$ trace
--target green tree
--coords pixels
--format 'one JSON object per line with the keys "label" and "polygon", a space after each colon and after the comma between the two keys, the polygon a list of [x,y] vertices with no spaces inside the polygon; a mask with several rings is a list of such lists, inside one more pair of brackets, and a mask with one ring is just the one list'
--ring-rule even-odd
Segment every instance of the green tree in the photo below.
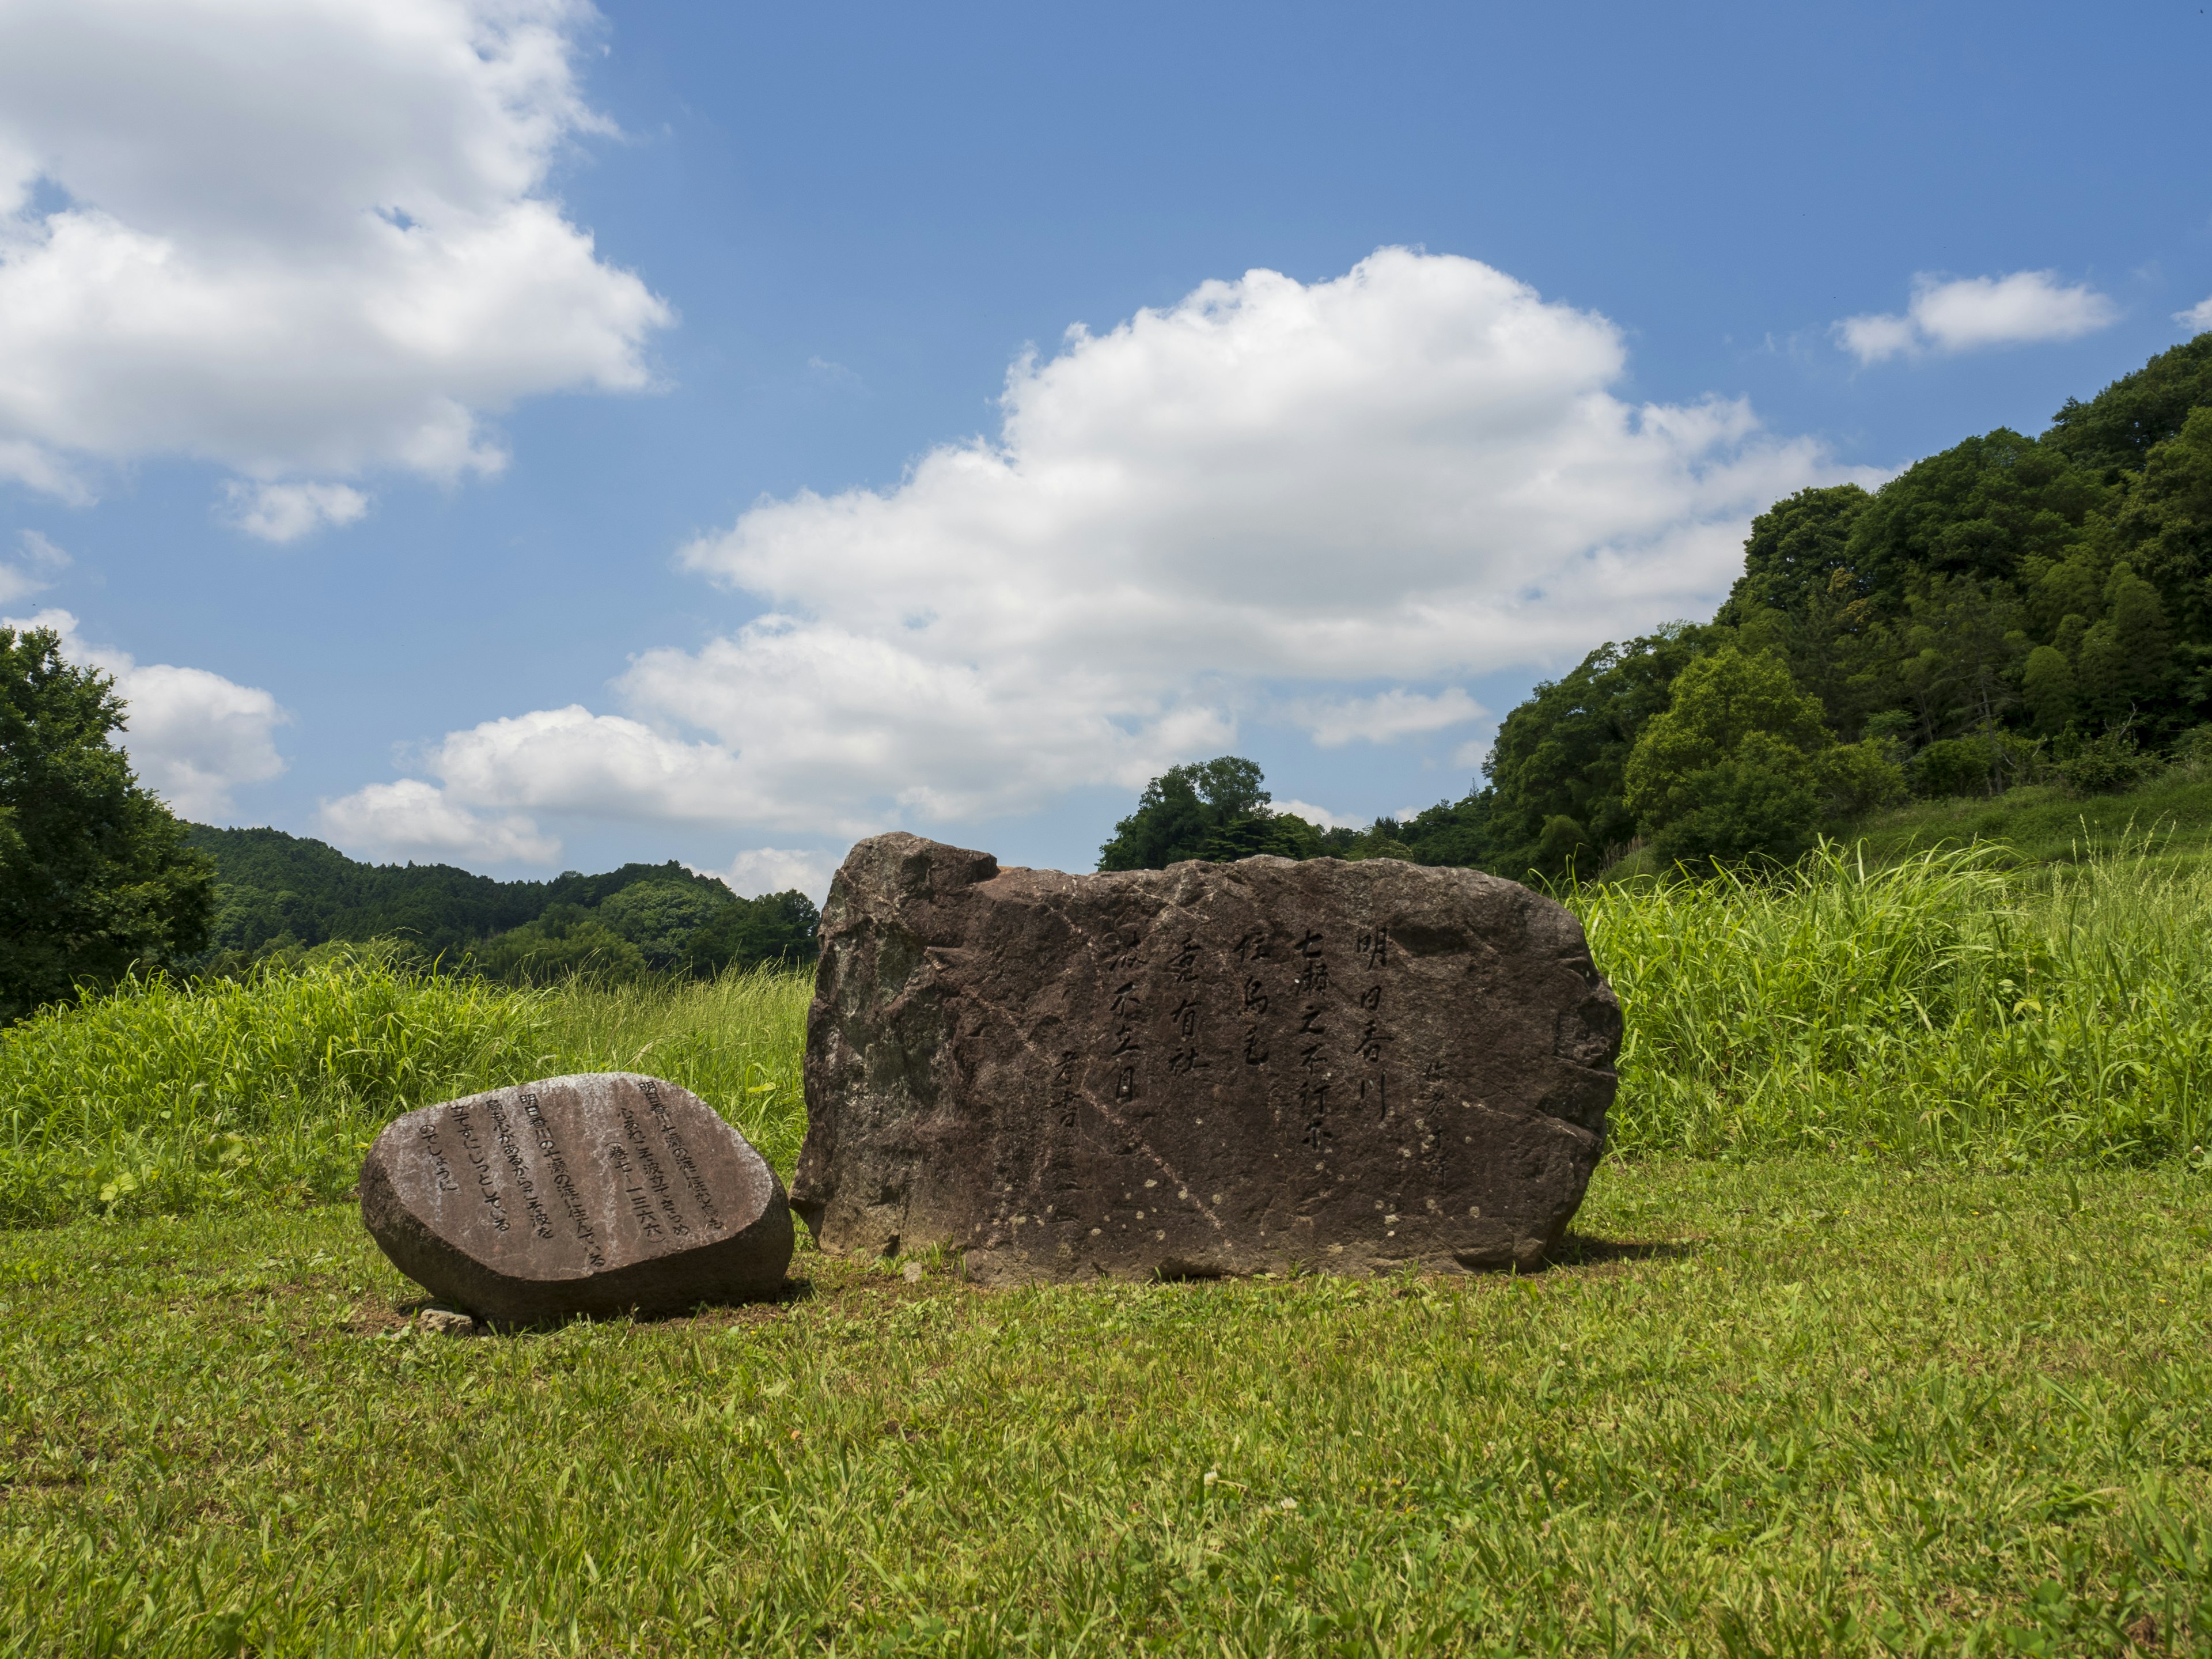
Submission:
{"label": "green tree", "polygon": [[402,936],[432,957],[456,958],[470,945],[529,922],[554,903],[592,908],[631,886],[649,884],[696,887],[720,905],[732,896],[723,882],[688,870],[678,861],[629,864],[600,875],[567,872],[549,881],[498,881],[449,866],[422,864],[374,866],[350,860],[326,844],[266,828],[230,829],[191,826],[188,838],[195,849],[212,859],[217,870],[217,911],[212,945],[228,952],[252,953],[289,939],[304,945]]}
{"label": "green tree", "polygon": [[[1425,837],[1449,830],[1464,860],[1516,878],[1531,873],[1549,878],[1564,873],[1577,849],[1595,849],[1600,861],[1613,855],[1637,835],[1637,815],[1626,801],[1625,772],[1632,752],[1648,722],[1667,708],[1675,678],[1689,661],[1706,631],[1678,623],[1623,645],[1604,644],[1559,681],[1542,684],[1503,721],[1483,769],[1488,782],[1478,802],[1467,804],[1449,826],[1424,813],[1401,831],[1418,847]],[[1577,861],[1586,868],[1592,860],[1585,850]]]}
{"label": "green tree", "polygon": [[710,890],[696,884],[651,880],[626,887],[602,900],[593,913],[606,927],[636,946],[647,966],[657,969],[672,967],[681,961],[692,938],[730,902]]}
{"label": "green tree", "polygon": [[1906,596],[1905,619],[1895,632],[1893,674],[1898,700],[1915,713],[1923,743],[1968,729],[1992,730],[2018,700],[2012,677],[2016,661],[2028,652],[2023,611],[2008,583],[1981,583],[1971,578],[1935,576],[1916,579]]}
{"label": "green tree", "polygon": [[2129,563],[2116,564],[2106,589],[2106,616],[2088,628],[2082,638],[2077,662],[2077,684],[2091,710],[2111,724],[2128,720],[2142,705],[2157,701],[2172,661],[2172,635],[2156,588],[2136,574]]}
{"label": "green tree", "polygon": [[2193,640],[2212,638],[2212,406],[2192,410],[2177,436],[2149,451],[2142,474],[2114,520],[2111,539],[2114,553],[2158,589],[2170,615]]}
{"label": "green tree", "polygon": [[1476,791],[1458,801],[1440,802],[1403,822],[1379,817],[1362,837],[1368,856],[1398,857],[1410,862],[1438,866],[1467,866],[1484,864],[1492,840],[1490,829],[1492,799],[1489,791]]}
{"label": "green tree", "polygon": [[2001,428],[1917,463],[1882,487],[1852,522],[1848,560],[1881,604],[1899,608],[1916,579],[1965,576],[1980,582],[2010,581],[2028,556],[2060,560],[2084,539],[2088,515],[2109,505],[2112,495],[2095,477],[2072,465],[2063,453]]}
{"label": "green tree", "polygon": [[1662,860],[1694,867],[1739,861],[1755,855],[1792,860],[1809,845],[1820,814],[1822,777],[1813,758],[1832,744],[1818,702],[1796,686],[1779,656],[1727,647],[1691,662],[1676,679],[1668,708],[1650,721],[1630,757],[1626,772],[1626,799]]}
{"label": "green tree", "polygon": [[1836,592],[1835,575],[1844,575],[1844,592],[1855,599],[1863,592],[1865,585],[1850,560],[1850,529],[1871,498],[1858,484],[1804,489],[1754,518],[1745,546],[1745,568],[1716,620],[1724,625],[1741,625],[1755,609],[1766,608],[1801,615],[1817,598]]}
{"label": "green tree", "polygon": [[706,926],[692,936],[684,954],[686,964],[693,972],[707,977],[732,967],[746,968],[771,965],[797,968],[812,965],[818,956],[819,914],[805,894],[790,890],[750,899],[738,899],[721,907]]}
{"label": "green tree", "polygon": [[2057,561],[2033,559],[2024,561],[2021,572],[2027,595],[2027,611],[2035,627],[2048,637],[2054,635],[2068,615],[2087,618],[2100,612],[2104,580],[2097,562],[2085,546],[2067,558]]}
{"label": "green tree", "polygon": [[162,965],[198,951],[205,943],[214,904],[212,866],[187,847],[184,826],[160,799],[143,788],[111,736],[126,725],[125,710],[107,675],[64,660],[53,630],[0,629],[0,1020],[15,1020],[40,1005],[69,997],[77,985],[110,985],[135,964]]}
{"label": "green tree", "polygon": [[2041,442],[2067,457],[2075,465],[2094,471],[2143,469],[2152,449],[2179,434],[2194,410],[2212,404],[2212,333],[2207,331],[2151,359],[2144,367],[2116,381],[2086,404],[2069,398],[2057,415]]}
{"label": "green tree", "polygon": [[2040,735],[2054,736],[2063,731],[2078,712],[2078,700],[2073,668],[2063,652],[2054,645],[2037,646],[2027,658],[2021,675],[2021,695],[2033,719],[2034,730]]}
{"label": "green tree", "polygon": [[1117,823],[1114,837],[1101,848],[1098,868],[1103,871],[1158,868],[1183,860],[1226,861],[1259,853],[1278,853],[1285,856],[1309,856],[1321,848],[1311,825],[1273,812],[1261,767],[1247,758],[1224,756],[1210,761],[1176,766],[1148,783],[1133,813]]}
{"label": "green tree", "polygon": [[550,904],[537,919],[487,940],[472,953],[477,969],[490,977],[517,983],[547,983],[585,971],[613,979],[635,979],[647,971],[647,961],[638,946],[605,925],[590,910],[575,903]]}
{"label": "green tree", "polygon": [[1825,793],[1823,816],[1832,818],[1853,817],[1893,805],[1909,793],[1905,771],[1896,758],[1893,744],[1884,738],[1870,738],[1856,743],[1838,744],[1818,752],[1814,757],[1815,775]]}

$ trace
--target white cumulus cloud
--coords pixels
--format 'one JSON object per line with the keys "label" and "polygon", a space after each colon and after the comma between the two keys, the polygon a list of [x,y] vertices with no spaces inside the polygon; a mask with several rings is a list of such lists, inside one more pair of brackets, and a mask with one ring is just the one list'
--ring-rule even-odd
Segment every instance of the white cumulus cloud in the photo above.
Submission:
{"label": "white cumulus cloud", "polygon": [[1344,828],[1364,830],[1372,820],[1372,814],[1364,817],[1338,813],[1300,799],[1278,799],[1272,803],[1274,811],[1299,817],[1322,829]]}
{"label": "white cumulus cloud", "polygon": [[[391,855],[469,856],[496,861],[549,862],[558,855],[559,840],[539,832],[528,811],[549,808],[609,820],[718,824],[739,817],[743,783],[735,758],[717,746],[675,739],[636,720],[601,715],[573,705],[493,721],[448,736],[431,757],[443,788],[416,780],[371,786],[320,807],[322,826],[335,842]],[[471,805],[506,809],[489,816],[470,811]]]}
{"label": "white cumulus cloud", "polygon": [[818,904],[824,900],[840,859],[837,854],[801,849],[761,848],[740,853],[726,869],[704,872],[720,876],[738,896],[751,897],[792,890],[805,893]]}
{"label": "white cumulus cloud", "polygon": [[62,654],[72,661],[93,665],[112,677],[118,694],[126,704],[126,726],[118,738],[143,781],[182,817],[199,820],[224,818],[232,811],[234,789],[279,775],[287,765],[275,748],[274,732],[291,718],[265,690],[243,686],[207,670],[163,664],[140,665],[130,653],[84,641],[77,617],[67,610],[46,609],[27,618],[0,618],[8,628],[50,628],[60,635]]}
{"label": "white cumulus cloud", "polygon": [[1805,484],[1846,477],[1814,443],[1771,437],[1741,401],[1633,405],[1614,394],[1626,362],[1616,326],[1466,258],[1384,248],[1338,279],[1306,284],[1267,270],[1203,285],[1173,307],[1143,312],[1102,335],[1074,328],[1054,356],[1025,356],[1009,370],[997,433],[931,450],[893,487],[769,501],[681,550],[680,562],[766,607],[754,621],[698,648],[646,651],[615,684],[623,716],[571,708],[487,722],[434,745],[424,769],[469,809],[573,812],[850,836],[894,822],[955,823],[1031,811],[1086,784],[1134,788],[1171,763],[1223,752],[1247,717],[1293,720],[1328,744],[1437,732],[1481,712],[1457,682],[1477,672],[1551,663],[1712,603],[1735,570],[1749,514]]}
{"label": "white cumulus cloud", "polygon": [[66,497],[87,495],[86,463],[166,453],[209,459],[259,485],[315,486],[321,493],[252,494],[240,522],[277,538],[357,517],[366,502],[335,480],[388,467],[445,479],[497,470],[505,453],[483,422],[522,397],[565,389],[635,390],[650,383],[643,344],[672,314],[635,276],[608,264],[547,191],[549,169],[574,136],[605,129],[579,93],[572,60],[596,14],[577,0],[10,0],[0,6],[0,474]]}
{"label": "white cumulus cloud", "polygon": [[2212,329],[2212,297],[2209,297],[2196,306],[2174,314],[2176,320],[2196,331]]}
{"label": "white cumulus cloud", "polygon": [[1924,272],[1914,276],[1912,298],[1905,314],[1869,314],[1844,319],[1833,325],[1839,344],[1865,364],[1930,352],[1954,353],[1990,347],[2074,339],[2117,322],[2119,312],[2111,299],[2086,284],[2063,284],[2055,270],[2018,271],[2001,277],[1943,278]]}
{"label": "white cumulus cloud", "polygon": [[324,803],[319,814],[323,832],[339,846],[374,855],[500,863],[550,863],[560,853],[558,839],[541,834],[528,817],[517,814],[493,816],[472,812],[428,783],[410,779],[368,787],[337,801]]}
{"label": "white cumulus cloud", "polygon": [[[1474,739],[1463,744],[1455,750],[1452,758],[1455,767],[1470,773],[1479,773],[1490,754],[1492,745],[1489,739]],[[1401,812],[1401,817],[1412,815]]]}

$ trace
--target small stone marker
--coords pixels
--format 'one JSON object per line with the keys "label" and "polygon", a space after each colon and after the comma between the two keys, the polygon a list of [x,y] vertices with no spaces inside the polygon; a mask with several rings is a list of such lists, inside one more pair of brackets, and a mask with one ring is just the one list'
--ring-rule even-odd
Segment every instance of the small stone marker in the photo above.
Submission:
{"label": "small stone marker", "polygon": [[359,1185],[364,1224],[393,1264],[437,1297],[483,1318],[518,1322],[568,1315],[675,1311],[700,1304],[772,1296],[782,1284],[793,1249],[794,1228],[777,1174],[736,1130],[689,1091],[662,1080],[624,1073],[557,1077],[421,1109],[390,1123],[370,1148]]}
{"label": "small stone marker", "polygon": [[809,1125],[791,1200],[826,1251],[881,1254],[951,1245],[981,1282],[1137,1276],[1201,1277],[1304,1268],[1351,1273],[1535,1264],[1564,1234],[1601,1151],[1622,1023],[1572,914],[1520,884],[1467,870],[1273,857],[1091,876],[999,867],[991,856],[896,833],[862,842],[846,858],[826,904],[805,1065]]}

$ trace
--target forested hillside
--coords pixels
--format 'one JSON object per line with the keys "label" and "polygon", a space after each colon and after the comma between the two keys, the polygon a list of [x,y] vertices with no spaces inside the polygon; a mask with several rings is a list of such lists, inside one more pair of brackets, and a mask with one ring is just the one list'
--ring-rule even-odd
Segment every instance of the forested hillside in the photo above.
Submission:
{"label": "forested hillside", "polygon": [[268,829],[191,827],[190,845],[214,860],[219,879],[208,964],[219,965],[333,942],[397,938],[428,956],[513,978],[542,977],[582,966],[621,975],[652,969],[710,972],[733,963],[812,960],[817,919],[811,902],[797,893],[739,898],[720,879],[692,872],[673,860],[660,865],[634,863],[597,876],[569,872],[546,881],[499,881],[445,865],[369,865],[352,860],[323,842]]}
{"label": "forested hillside", "polygon": [[2069,400],[2039,438],[2000,428],[1918,462],[1871,494],[1855,485],[1804,489],[1753,520],[1742,574],[1715,617],[1602,646],[1504,718],[1477,789],[1404,820],[1327,831],[1270,809],[1257,766],[1233,757],[1176,769],[1154,781],[1101,854],[1104,869],[1252,854],[1389,856],[1540,878],[1614,868],[1795,859],[1818,837],[1904,799],[2000,794],[2019,783],[2051,783],[2076,796],[2129,787],[2171,759],[2212,762],[2212,332],[2168,350],[2087,401]]}
{"label": "forested hillside", "polygon": [[[1917,463],[1873,494],[1849,485],[1799,492],[1754,520],[1742,575],[1714,620],[1602,647],[1507,716],[1486,769],[1487,785],[1467,801],[1425,814],[1401,832],[1422,856],[1467,851],[1493,868],[1551,872],[1611,861],[1642,836],[1679,854],[1791,850],[1820,824],[1906,787],[1923,797],[1994,793],[2042,775],[2063,778],[2085,793],[2127,782],[2212,713],[2212,333],[2166,352],[2086,403],[2069,401],[2036,440],[2002,428]],[[1699,680],[1692,667],[1734,678],[1731,715],[1672,760],[1670,801],[1662,728]],[[1789,683],[1751,688],[1744,659],[1786,665]],[[1692,821],[1699,807],[1713,817],[1735,812],[1739,843]]]}

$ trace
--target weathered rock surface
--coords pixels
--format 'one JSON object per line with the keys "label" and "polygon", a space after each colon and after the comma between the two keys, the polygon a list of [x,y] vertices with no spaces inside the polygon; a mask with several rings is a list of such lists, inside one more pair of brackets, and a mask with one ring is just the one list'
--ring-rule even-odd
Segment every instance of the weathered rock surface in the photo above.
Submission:
{"label": "weathered rock surface", "polygon": [[396,1267],[440,1298],[489,1320],[519,1322],[574,1314],[676,1311],[698,1304],[772,1296],[784,1281],[794,1235],[785,1192],[776,1173],[737,1131],[688,1091],[662,1080],[625,1073],[556,1077],[422,1109],[395,1120],[371,1146],[360,1182],[366,1227]]}
{"label": "weathered rock surface", "polygon": [[869,1253],[959,1247],[978,1280],[1237,1274],[1302,1267],[1343,1273],[1533,1264],[1564,1234],[1601,1152],[1620,1032],[1620,1010],[1570,912],[1517,884],[1460,869],[1269,858],[1090,876],[999,867],[991,856],[895,833],[856,845],[832,884],[805,1059],[809,1125],[791,1200],[825,1250]]}

